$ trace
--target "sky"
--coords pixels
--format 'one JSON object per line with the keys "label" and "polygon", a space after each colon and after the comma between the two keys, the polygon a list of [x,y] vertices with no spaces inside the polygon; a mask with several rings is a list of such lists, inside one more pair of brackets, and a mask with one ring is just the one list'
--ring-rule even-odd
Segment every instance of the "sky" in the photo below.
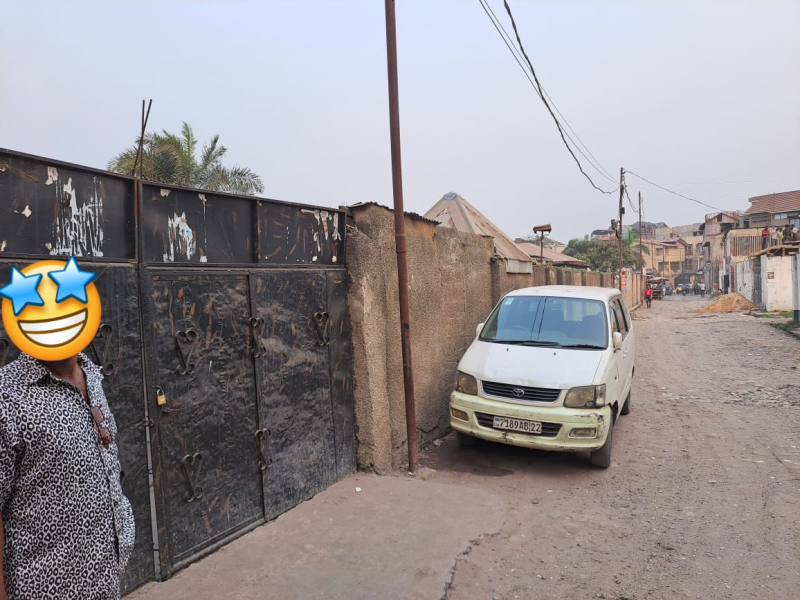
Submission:
{"label": "sky", "polygon": [[[0,23],[0,147],[99,168],[138,137],[142,98],[153,99],[149,129],[178,131],[185,120],[203,141],[218,133],[228,150],[226,162],[253,168],[264,180],[266,198],[334,206],[372,201],[392,205],[385,39],[384,3],[379,0],[136,0],[6,1]],[[748,197],[800,188],[800,3],[796,0],[552,0],[510,0],[524,45],[546,92],[601,165],[617,181],[621,167],[668,188],[726,210],[746,210]],[[553,121],[476,0],[397,0],[401,136],[406,210],[424,214],[445,192],[458,192],[513,238],[528,235],[536,224],[552,223],[552,237],[564,241],[604,227],[616,216],[618,195],[598,193],[581,174],[563,144]],[[644,219],[678,225],[701,221],[711,209],[658,190],[628,174],[629,195],[644,194]],[[617,186],[584,163],[584,170],[606,191]],[[501,0],[488,0],[505,27],[511,28]],[[639,217],[628,207],[623,221],[629,224]]]}

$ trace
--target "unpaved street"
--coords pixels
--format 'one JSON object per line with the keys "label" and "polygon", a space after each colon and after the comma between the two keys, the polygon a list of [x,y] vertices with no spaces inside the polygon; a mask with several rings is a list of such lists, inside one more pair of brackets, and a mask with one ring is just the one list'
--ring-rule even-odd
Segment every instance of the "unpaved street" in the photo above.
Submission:
{"label": "unpaved street", "polygon": [[428,453],[424,462],[435,470],[434,480],[493,491],[509,505],[500,533],[482,539],[457,560],[452,584],[445,594],[448,599],[579,598],[800,598],[800,555],[797,550],[800,509],[800,341],[769,326],[768,321],[740,314],[712,315],[695,313],[708,302],[695,297],[669,296],[636,313],[637,358],[631,415],[623,417],[615,430],[613,464],[608,470],[592,470],[585,454],[553,454],[485,443],[476,448],[459,448],[452,438]]}
{"label": "unpaved street", "polygon": [[423,468],[416,477],[355,474],[160,584],[150,584],[130,596],[138,600],[215,600],[219,598],[363,600],[473,600],[549,599],[800,598],[798,539],[800,507],[800,371],[800,341],[771,327],[767,320],[739,314],[710,315],[694,312],[708,302],[694,297],[670,297],[636,313],[637,357],[632,412],[615,427],[613,466],[606,470],[591,469],[587,454],[554,454],[492,444],[460,449],[452,436],[423,454]]}

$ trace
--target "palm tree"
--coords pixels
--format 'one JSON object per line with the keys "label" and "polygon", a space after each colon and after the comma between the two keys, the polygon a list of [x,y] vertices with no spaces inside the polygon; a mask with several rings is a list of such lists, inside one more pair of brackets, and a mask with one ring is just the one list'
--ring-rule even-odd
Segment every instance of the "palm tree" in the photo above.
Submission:
{"label": "palm tree", "polygon": [[[199,158],[196,156],[198,143],[190,125],[183,122],[180,136],[164,130],[160,133],[149,132],[145,134],[142,144],[142,154],[139,160],[142,178],[149,181],[245,195],[252,195],[264,192],[264,186],[259,176],[249,168],[240,166],[226,167],[222,164],[221,160],[227,151],[226,147],[219,144],[219,135],[213,136],[208,144],[202,147]],[[115,172],[133,174],[139,143],[138,139],[135,144],[114,157],[108,164],[108,169]]]}

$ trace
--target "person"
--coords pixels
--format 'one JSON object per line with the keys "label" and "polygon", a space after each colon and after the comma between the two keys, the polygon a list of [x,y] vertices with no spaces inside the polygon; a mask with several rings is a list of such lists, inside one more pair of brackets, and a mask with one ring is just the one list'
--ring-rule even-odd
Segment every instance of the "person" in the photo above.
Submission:
{"label": "person", "polygon": [[778,246],[782,246],[784,242],[784,229],[780,227],[776,227],[776,234],[777,244]]}
{"label": "person", "polygon": [[130,504],[123,494],[120,482],[120,467],[115,440],[117,428],[103,391],[101,370],[82,353],[64,360],[44,361],[23,354],[0,370],[0,530],[4,551],[4,568],[0,569],[0,598],[52,600],[59,599],[120,598],[120,577],[132,550],[134,539],[134,522]]}
{"label": "person", "polygon": [[762,250],[769,247],[770,236],[770,232],[767,226],[764,226],[761,233],[761,238],[762,242],[761,246]]}
{"label": "person", "polygon": [[793,244],[796,244],[800,239],[800,235],[798,235],[798,232],[792,223],[789,227],[789,232],[788,241]]}
{"label": "person", "polygon": [[700,286],[700,294],[702,298],[704,298],[706,289],[705,283],[701,281]]}
{"label": "person", "polygon": [[694,282],[693,291],[694,295],[699,295],[699,284],[697,280]]}
{"label": "person", "polygon": [[647,285],[646,289],[645,290],[645,299],[647,308],[649,309],[651,308],[652,294],[652,290],[650,285]]}

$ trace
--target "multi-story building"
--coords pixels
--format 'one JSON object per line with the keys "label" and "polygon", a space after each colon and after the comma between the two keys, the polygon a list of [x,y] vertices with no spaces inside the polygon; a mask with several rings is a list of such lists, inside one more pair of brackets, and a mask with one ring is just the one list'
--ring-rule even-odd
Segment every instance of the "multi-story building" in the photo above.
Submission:
{"label": "multi-story building", "polygon": [[746,228],[750,227],[755,228],[782,226],[789,224],[794,224],[796,229],[800,229],[800,190],[751,197],[748,201],[752,204],[742,216],[742,227]]}

